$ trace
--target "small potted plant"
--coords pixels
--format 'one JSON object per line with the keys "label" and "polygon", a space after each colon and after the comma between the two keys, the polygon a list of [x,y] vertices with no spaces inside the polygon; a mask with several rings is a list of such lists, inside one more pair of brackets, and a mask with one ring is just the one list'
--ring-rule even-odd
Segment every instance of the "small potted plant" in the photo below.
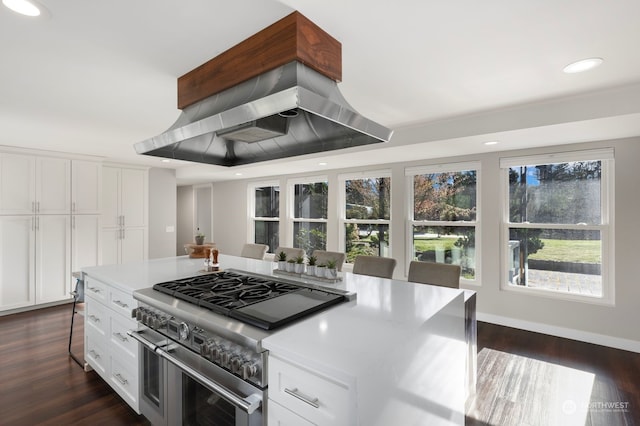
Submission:
{"label": "small potted plant", "polygon": [[315,275],[317,258],[317,257],[312,255],[308,257],[307,269],[306,273],[309,275]]}
{"label": "small potted plant", "polygon": [[195,241],[197,245],[203,245],[204,243],[205,235],[201,232],[200,231],[198,227],[195,237]]}
{"label": "small potted plant", "polygon": [[287,267],[287,256],[285,252],[283,251],[281,251],[278,255],[278,269],[282,271],[286,271]]}
{"label": "small potted plant", "polygon": [[325,278],[326,264],[323,263],[316,266],[315,276],[318,277]]}
{"label": "small potted plant", "polygon": [[300,274],[304,273],[304,269],[305,265],[304,262],[304,257],[300,256],[295,259],[296,261],[294,268],[294,272]]}
{"label": "small potted plant", "polygon": [[336,261],[334,260],[328,260],[326,264],[326,275],[325,273],[326,278],[332,279],[336,279],[337,278],[337,274]]}
{"label": "small potted plant", "polygon": [[289,259],[288,261],[287,259],[287,264],[286,271],[289,272],[294,272],[295,268],[296,260],[294,259]]}

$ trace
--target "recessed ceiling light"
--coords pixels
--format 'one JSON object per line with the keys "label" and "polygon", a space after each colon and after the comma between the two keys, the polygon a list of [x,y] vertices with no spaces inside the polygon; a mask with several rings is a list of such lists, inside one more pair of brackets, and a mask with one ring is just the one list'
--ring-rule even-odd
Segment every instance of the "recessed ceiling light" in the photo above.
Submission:
{"label": "recessed ceiling light", "polygon": [[594,68],[603,63],[603,59],[598,57],[593,57],[595,58],[590,58],[581,60],[570,64],[566,66],[563,70],[566,73],[577,73],[589,70]]}
{"label": "recessed ceiling light", "polygon": [[488,141],[483,143],[485,144],[484,145],[488,146],[495,145],[496,145],[500,142],[496,141]]}
{"label": "recessed ceiling light", "polygon": [[168,163],[172,160],[166,159],[162,159],[161,162],[166,163]]}
{"label": "recessed ceiling light", "polygon": [[27,16],[34,17],[40,16],[41,12],[40,7],[31,1],[25,0],[2,0],[2,3],[8,8],[12,10],[17,13]]}
{"label": "recessed ceiling light", "polygon": [[235,176],[241,176],[244,175],[240,172],[237,172],[236,171]]}
{"label": "recessed ceiling light", "polygon": [[325,166],[329,163],[325,162],[319,162],[318,165],[321,166]]}

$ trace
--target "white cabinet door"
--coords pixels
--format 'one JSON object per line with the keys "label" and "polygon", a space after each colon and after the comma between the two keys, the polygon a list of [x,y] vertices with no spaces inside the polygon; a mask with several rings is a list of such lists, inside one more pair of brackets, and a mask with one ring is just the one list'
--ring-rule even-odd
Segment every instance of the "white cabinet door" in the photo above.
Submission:
{"label": "white cabinet door", "polygon": [[120,182],[121,190],[121,206],[120,211],[123,218],[122,226],[127,227],[143,227],[147,225],[146,211],[145,210],[147,194],[147,172],[144,170],[123,168],[121,171],[121,178]]}
{"label": "white cabinet door", "polygon": [[121,226],[120,199],[120,169],[112,167],[104,166],[102,172],[102,226],[106,228],[117,227]]}
{"label": "white cabinet door", "polygon": [[36,303],[44,303],[58,301],[69,298],[70,264],[70,217],[66,215],[41,215],[35,217],[36,225]]}
{"label": "white cabinet door", "polygon": [[35,212],[35,185],[34,181],[35,171],[35,158],[31,156],[12,154],[0,153],[0,214],[12,215],[23,214],[30,214]]}
{"label": "white cabinet door", "polygon": [[66,214],[70,213],[71,192],[71,164],[70,160],[58,158],[36,157],[36,173],[35,177],[36,187],[36,213],[41,214]]}
{"label": "white cabinet door", "polygon": [[35,301],[35,278],[34,271],[35,243],[34,238],[35,218],[31,216],[0,216],[0,310],[17,308],[32,305]]}
{"label": "white cabinet door", "polygon": [[[72,218],[72,264],[71,268],[72,272],[79,271],[84,267],[98,266],[100,262],[99,252],[100,242],[100,216],[96,215],[74,215]],[[72,280],[70,289],[74,289],[75,284]]]}
{"label": "white cabinet door", "polygon": [[103,228],[101,234],[101,245],[102,249],[101,258],[101,265],[120,264],[120,258],[119,254],[120,250],[120,240],[122,232],[120,228],[110,229]]}
{"label": "white cabinet door", "polygon": [[146,237],[147,230],[144,228],[124,228],[122,231],[120,263],[139,261],[145,260],[147,256],[147,235]]}
{"label": "white cabinet door", "polygon": [[71,205],[73,214],[101,214],[102,168],[101,163],[97,162],[72,160],[72,203]]}

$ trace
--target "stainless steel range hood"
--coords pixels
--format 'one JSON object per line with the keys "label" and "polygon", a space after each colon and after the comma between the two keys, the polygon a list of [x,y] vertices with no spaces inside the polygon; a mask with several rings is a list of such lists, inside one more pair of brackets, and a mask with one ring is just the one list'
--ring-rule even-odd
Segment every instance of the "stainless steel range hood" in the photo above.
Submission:
{"label": "stainless steel range hood", "polygon": [[226,166],[233,166],[389,141],[393,131],[360,115],[349,105],[340,92],[336,82],[297,61],[293,61],[255,77],[207,98],[185,108],[175,124],[165,132],[135,145],[136,152],[140,154]]}

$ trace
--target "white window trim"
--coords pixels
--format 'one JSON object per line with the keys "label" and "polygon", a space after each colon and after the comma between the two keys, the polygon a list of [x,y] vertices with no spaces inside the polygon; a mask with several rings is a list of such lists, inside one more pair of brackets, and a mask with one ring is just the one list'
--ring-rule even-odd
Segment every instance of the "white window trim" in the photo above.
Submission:
{"label": "white window trim", "polygon": [[[280,187],[280,182],[277,180],[272,180],[268,181],[261,181],[248,183],[247,188],[247,243],[255,243],[255,220],[264,221],[269,221],[280,222],[280,217],[272,218],[255,217],[255,189],[259,187],[271,187],[276,186]],[[275,246],[272,250],[276,250]]]}
{"label": "white window trim", "polygon": [[[516,157],[500,158],[500,166],[502,214],[501,220],[500,239],[501,260],[500,265],[500,289],[504,291],[550,298],[591,304],[611,306],[615,306],[615,282],[614,225],[614,179],[615,173],[614,152],[613,148]],[[509,262],[509,251],[504,249],[508,245],[509,227],[528,228],[548,228],[591,230],[599,230],[601,236],[602,258],[601,270],[602,290],[602,298],[548,290],[517,286],[509,284],[507,270]],[[596,161],[601,160],[603,165],[601,180],[601,210],[602,224],[596,225],[510,223],[509,218],[509,196],[508,173],[509,168],[526,165],[551,164],[585,161]]]}
{"label": "white window trim", "polygon": [[[481,203],[482,197],[481,192],[482,184],[481,161],[473,161],[469,162],[449,163],[444,164],[417,166],[405,168],[407,203],[407,207],[405,249],[407,254],[405,265],[405,276],[408,276],[408,270],[410,263],[413,259],[413,226],[471,226],[475,227],[475,279],[471,280],[463,277],[462,276],[460,282],[468,285],[477,286],[481,286],[482,268],[482,259],[481,247],[482,243],[481,228],[481,218],[482,212]],[[413,219],[414,209],[414,176],[426,174],[439,173],[460,172],[470,170],[476,170],[476,221],[417,221]]]}
{"label": "white window trim", "polygon": [[[294,222],[305,222],[326,223],[328,228],[328,218],[324,219],[314,219],[294,218],[295,191],[295,185],[302,184],[309,184],[325,182],[329,185],[329,179],[327,175],[321,175],[317,176],[311,176],[298,178],[288,179],[286,185],[287,189],[286,204],[286,210],[285,225],[287,230],[284,243],[281,241],[284,246],[293,247],[294,231]],[[327,197],[329,202],[331,194],[331,188],[328,186],[328,190]]]}
{"label": "white window trim", "polygon": [[[347,180],[369,179],[382,178],[392,178],[392,171],[389,169],[383,169],[381,170],[369,170],[360,172],[340,174],[338,176],[338,183],[339,187],[338,196],[338,251],[346,253],[345,234],[345,225],[349,223],[362,224],[387,225],[390,233],[391,229],[391,207],[393,204],[393,191],[390,191],[390,220],[382,219],[373,220],[359,219],[346,219],[346,193],[345,186]],[[390,237],[388,251],[389,257],[393,257],[393,252],[392,243]]]}

